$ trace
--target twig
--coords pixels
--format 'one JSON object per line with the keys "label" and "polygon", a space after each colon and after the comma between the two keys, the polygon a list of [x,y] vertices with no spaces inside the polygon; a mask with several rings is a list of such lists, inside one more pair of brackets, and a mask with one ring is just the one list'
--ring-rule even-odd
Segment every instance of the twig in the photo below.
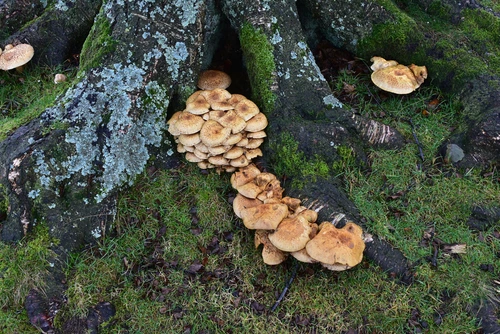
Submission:
{"label": "twig", "polygon": [[412,133],[419,150],[419,154],[422,161],[423,163],[425,159],[424,156],[421,143],[420,143],[416,134],[415,129],[414,123],[413,122],[411,117],[409,120],[409,124],[410,123],[412,129]]}
{"label": "twig", "polygon": [[367,85],[365,85],[365,87],[367,90],[370,96],[374,99],[376,103],[381,109],[385,114],[389,114],[388,113],[385,109],[381,104],[377,97],[373,94]]}
{"label": "twig", "polygon": [[297,273],[298,265],[298,261],[294,259],[294,263],[291,275],[284,288],[277,300],[270,310],[272,312],[274,312],[277,308],[283,299],[291,285]]}

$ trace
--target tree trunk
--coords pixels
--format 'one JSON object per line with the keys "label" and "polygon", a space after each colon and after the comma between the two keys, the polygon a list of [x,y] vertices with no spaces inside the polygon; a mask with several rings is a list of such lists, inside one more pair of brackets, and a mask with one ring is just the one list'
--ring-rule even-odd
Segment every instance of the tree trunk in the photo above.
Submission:
{"label": "tree trunk", "polygon": [[[446,89],[459,91],[467,81],[474,86],[481,85],[474,72],[458,73],[459,64],[450,62],[445,66],[448,57],[432,38],[415,29],[416,23],[389,1],[386,6],[359,0],[344,2],[322,0],[280,1],[163,1],[149,2],[110,0],[101,5],[100,1],[88,1],[59,1],[41,14],[39,5],[22,17],[26,21],[36,18],[21,30],[15,31],[20,25],[13,18],[5,24],[15,27],[5,42],[30,42],[36,49],[35,63],[59,64],[63,62],[81,46],[79,82],[72,87],[37,119],[19,128],[0,144],[0,175],[10,206],[2,225],[2,241],[16,241],[26,235],[37,221],[44,221],[54,237],[60,240],[59,252],[62,256],[108,233],[114,217],[117,192],[125,185],[132,184],[136,175],[142,172],[152,156],[168,168],[179,161],[172,140],[166,131],[166,121],[172,113],[183,107],[183,101],[194,91],[198,72],[210,67],[215,51],[228,32],[233,31],[238,37],[253,99],[269,118],[268,141],[264,148],[264,159],[272,162],[276,148],[284,144],[283,133],[292,136],[308,159],[320,158],[330,165],[341,158],[335,147],[345,147],[352,151],[357,163],[366,163],[366,150],[371,147],[396,149],[404,145],[403,137],[394,129],[346,110],[333,95],[310,50],[320,38],[326,38],[335,45],[365,57],[376,54],[389,58],[399,58],[427,65],[437,84]],[[342,214],[362,224],[363,219],[334,178],[312,180],[302,189],[286,189],[307,204],[315,204],[323,221]],[[478,119],[461,138],[471,138],[485,128],[490,139],[485,148],[492,153],[478,163],[487,164],[499,160],[498,105],[498,73],[493,73],[488,85],[492,97],[471,111]],[[411,267],[402,254],[375,236],[367,246],[367,256],[387,270],[407,280],[411,275]],[[484,141],[480,138],[460,145],[476,154]],[[480,98],[465,94],[462,100],[471,107]],[[234,86],[243,86],[247,76],[240,73]],[[4,8],[0,7],[0,19],[7,16]],[[453,17],[463,9],[457,7]]]}

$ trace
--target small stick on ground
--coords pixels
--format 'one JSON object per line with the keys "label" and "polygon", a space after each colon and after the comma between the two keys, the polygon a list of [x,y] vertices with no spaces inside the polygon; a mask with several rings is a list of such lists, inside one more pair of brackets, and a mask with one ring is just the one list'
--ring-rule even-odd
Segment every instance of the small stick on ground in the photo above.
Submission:
{"label": "small stick on ground", "polygon": [[298,265],[298,261],[294,259],[294,264],[293,266],[291,275],[284,288],[277,300],[270,310],[272,312],[274,312],[277,308],[283,299],[291,285],[297,273]]}
{"label": "small stick on ground", "polygon": [[412,129],[412,133],[415,141],[417,145],[419,150],[419,154],[422,161],[423,163],[425,159],[424,156],[421,143],[420,143],[416,134],[415,129],[414,123],[413,122],[411,117],[409,120],[409,124],[410,123]]}

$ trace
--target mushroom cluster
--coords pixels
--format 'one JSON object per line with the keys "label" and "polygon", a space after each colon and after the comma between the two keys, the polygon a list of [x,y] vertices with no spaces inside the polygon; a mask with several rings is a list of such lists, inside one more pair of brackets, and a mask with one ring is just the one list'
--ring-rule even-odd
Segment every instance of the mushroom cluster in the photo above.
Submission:
{"label": "mushroom cluster", "polygon": [[30,61],[34,54],[34,50],[32,46],[28,44],[19,44],[15,46],[9,44],[5,46],[4,51],[0,50],[0,69],[5,71],[15,69],[20,72],[25,64]]}
{"label": "mushroom cluster", "polygon": [[427,77],[427,70],[425,66],[419,66],[412,64],[409,66],[402,65],[393,60],[386,60],[381,57],[376,56],[371,58],[372,63],[371,68],[374,72],[371,75],[371,80],[375,85],[383,90],[397,94],[409,94],[418,88],[424,81]]}
{"label": "mushroom cluster", "polygon": [[348,269],[361,262],[365,246],[362,236],[362,229],[352,222],[348,222],[343,228],[336,228],[331,222],[322,222],[319,226],[316,222],[318,217],[317,212],[302,206],[300,199],[289,197],[282,197],[283,191],[279,181],[273,174],[260,171],[253,163],[241,169],[231,175],[231,185],[238,193],[233,202],[233,210],[247,228],[255,230],[254,244],[256,248],[263,244],[262,255],[264,263],[271,265],[276,265],[282,263],[289,254],[301,262],[313,263],[318,262],[330,270],[339,271]]}
{"label": "mushroom cluster", "polygon": [[255,103],[240,94],[231,94],[226,89],[231,82],[229,76],[223,72],[210,70],[202,73],[197,84],[202,90],[197,91],[186,100],[186,109],[177,112],[168,120],[168,131],[173,135],[176,142],[178,152],[183,153],[188,161],[197,163],[201,169],[216,168],[217,172],[225,171],[234,172],[237,168],[248,166],[253,158],[263,155],[259,147],[263,142],[266,135],[264,130],[268,123],[266,116],[261,112]]}

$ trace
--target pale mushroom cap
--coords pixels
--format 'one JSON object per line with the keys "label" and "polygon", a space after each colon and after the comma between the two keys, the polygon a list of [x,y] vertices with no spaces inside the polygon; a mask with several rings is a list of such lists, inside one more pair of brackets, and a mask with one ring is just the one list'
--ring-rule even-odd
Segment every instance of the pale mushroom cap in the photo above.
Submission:
{"label": "pale mushroom cap", "polygon": [[194,146],[198,144],[201,140],[199,134],[197,132],[193,134],[182,134],[177,137],[178,142],[185,146]]}
{"label": "pale mushroom cap", "polygon": [[339,229],[329,222],[323,222],[319,227],[319,232],[314,238],[307,243],[306,248],[307,253],[313,258],[318,261],[328,265],[343,265],[352,267],[361,262],[365,245],[362,236],[362,229],[357,225],[351,222],[347,223],[343,228]]}
{"label": "pale mushroom cap", "polygon": [[268,122],[266,116],[262,113],[258,113],[250,119],[248,120],[247,121],[246,125],[245,130],[249,132],[257,132],[265,129],[268,124]]}
{"label": "pale mushroom cap", "polygon": [[264,130],[260,130],[262,131],[252,132],[247,133],[247,138],[251,138],[249,139],[256,138],[265,138],[267,135],[265,131]]}
{"label": "pale mushroom cap", "polygon": [[231,83],[231,79],[229,75],[221,71],[215,70],[206,70],[200,74],[197,85],[200,89],[205,90],[212,90],[216,88],[226,89]]}
{"label": "pale mushroom cap", "polygon": [[392,66],[398,65],[398,62],[393,60],[390,60],[388,61],[381,57],[375,56],[370,59],[373,63],[370,68],[374,71],[377,71],[384,68]]}
{"label": "pale mushroom cap", "polygon": [[255,199],[263,190],[263,189],[253,182],[248,182],[236,188],[237,191],[242,195],[248,198]]}
{"label": "pale mushroom cap", "polygon": [[245,151],[243,148],[234,146],[236,147],[233,147],[228,151],[223,154],[224,157],[228,159],[234,159],[238,158],[243,155]]}
{"label": "pale mushroom cap", "polygon": [[192,114],[188,112],[181,112],[177,118],[177,120],[173,124],[178,131],[182,134],[192,134],[200,131],[206,122],[199,116]]}
{"label": "pale mushroom cap", "polygon": [[241,210],[242,219],[245,226],[249,229],[257,229],[274,230],[279,224],[288,214],[288,207],[284,204],[263,204],[258,206]]}
{"label": "pale mushroom cap", "polygon": [[231,160],[230,163],[231,166],[236,167],[243,167],[248,166],[250,162],[246,157],[247,156],[243,155],[239,157]]}
{"label": "pale mushroom cap", "polygon": [[238,103],[243,100],[245,100],[247,99],[244,95],[240,94],[232,94],[230,100],[229,98],[228,102],[235,106]]}
{"label": "pale mushroom cap", "polygon": [[8,49],[6,45],[4,52],[0,56],[0,69],[4,70],[8,70],[16,68],[21,66],[25,64],[30,61],[34,54],[34,50],[32,46],[28,44],[20,44],[16,46]]}
{"label": "pale mushroom cap", "polygon": [[229,160],[220,155],[216,155],[218,156],[212,156],[208,158],[208,162],[214,165],[219,166],[229,165]]}
{"label": "pale mushroom cap", "polygon": [[218,122],[225,127],[230,128],[233,134],[241,132],[247,125],[244,119],[237,115],[233,110],[230,110],[226,112],[224,116],[219,119]]}
{"label": "pale mushroom cap", "polygon": [[56,75],[55,73],[54,79],[54,83],[56,84],[60,83],[65,82],[67,78],[64,74],[58,73]]}
{"label": "pale mushroom cap", "polygon": [[304,248],[310,239],[310,235],[312,231],[312,228],[307,220],[300,216],[295,218],[287,218],[283,219],[274,232],[269,234],[268,237],[272,244],[282,251],[290,252],[294,252]]}
{"label": "pale mushroom cap", "polygon": [[206,146],[210,147],[219,146],[228,138],[231,133],[231,128],[226,128],[216,121],[212,120],[207,120],[202,126],[200,132],[200,137],[202,141]]}
{"label": "pale mushroom cap", "polygon": [[208,112],[209,112],[210,105],[202,95],[198,95],[194,100],[193,98],[190,102],[186,102],[186,107],[185,111],[189,112],[196,115],[202,115]]}
{"label": "pale mushroom cap", "polygon": [[259,113],[260,113],[260,111],[256,104],[250,100],[246,99],[242,100],[236,104],[234,109],[238,115],[244,119],[246,121],[247,121]]}
{"label": "pale mushroom cap", "polygon": [[255,149],[259,147],[264,141],[264,139],[262,138],[252,138],[254,139],[249,139],[249,141],[246,146],[247,149]]}
{"label": "pale mushroom cap", "polygon": [[256,149],[252,149],[248,150],[244,153],[247,159],[250,160],[251,160],[259,156],[263,156],[262,150],[259,148],[254,148]]}
{"label": "pale mushroom cap", "polygon": [[258,206],[259,205],[263,204],[263,202],[259,200],[255,199],[251,199],[244,196],[238,193],[233,201],[233,210],[234,212],[237,217],[241,218],[241,211],[244,209]]}
{"label": "pale mushroom cap", "polygon": [[204,97],[208,103],[213,104],[211,103],[218,102],[224,102],[230,99],[231,95],[227,90],[219,88],[216,88],[212,90],[205,90],[200,93],[200,95]]}
{"label": "pale mushroom cap", "polygon": [[419,66],[412,64],[409,67],[410,69],[414,74],[418,84],[420,85],[425,81],[423,80],[427,79],[428,74],[426,66]]}
{"label": "pale mushroom cap", "polygon": [[401,65],[397,65],[395,66],[387,67],[372,73],[371,76],[372,81],[375,85],[383,90],[397,94],[408,94],[412,92],[420,86],[416,79],[414,74],[407,66]]}
{"label": "pale mushroom cap", "polygon": [[291,255],[296,259],[299,261],[307,263],[313,263],[317,262],[316,260],[311,257],[310,257],[305,248],[295,252],[291,252],[290,255]]}
{"label": "pale mushroom cap", "polygon": [[221,155],[227,152],[231,147],[229,146],[220,145],[218,146],[211,147],[209,146],[207,147],[208,153],[213,156],[217,155]]}
{"label": "pale mushroom cap", "polygon": [[232,133],[223,143],[223,145],[234,145],[240,141],[243,137],[244,136],[240,133]]}
{"label": "pale mushroom cap", "polygon": [[203,161],[203,159],[198,158],[194,153],[190,152],[186,152],[185,157],[187,161],[191,162],[195,162],[197,163]]}
{"label": "pale mushroom cap", "polygon": [[287,205],[288,206],[290,210],[295,211],[300,206],[301,202],[301,200],[300,199],[287,196],[285,198],[284,196],[281,200],[282,203]]}

